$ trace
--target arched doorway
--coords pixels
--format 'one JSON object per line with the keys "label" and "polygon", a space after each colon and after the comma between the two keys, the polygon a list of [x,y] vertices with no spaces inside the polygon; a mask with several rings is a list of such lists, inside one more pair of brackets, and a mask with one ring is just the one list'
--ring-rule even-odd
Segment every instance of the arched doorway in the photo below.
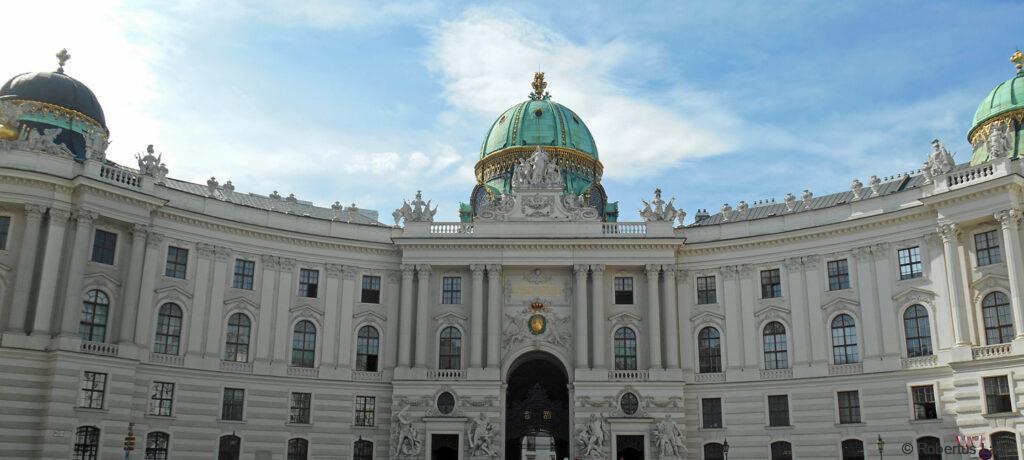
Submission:
{"label": "arched doorway", "polygon": [[[530,456],[537,460],[560,459],[568,458],[570,449],[568,376],[564,367],[558,359],[546,352],[530,352],[518,358],[509,369],[506,391],[505,458],[511,460],[524,460],[524,452],[531,452]],[[533,457],[534,453],[543,454]]]}

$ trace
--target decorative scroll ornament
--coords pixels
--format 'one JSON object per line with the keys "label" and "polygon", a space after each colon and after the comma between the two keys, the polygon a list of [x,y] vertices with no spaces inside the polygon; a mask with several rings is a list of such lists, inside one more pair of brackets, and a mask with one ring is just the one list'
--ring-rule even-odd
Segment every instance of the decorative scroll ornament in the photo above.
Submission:
{"label": "decorative scroll ornament", "polygon": [[550,93],[546,92],[547,82],[544,80],[545,72],[535,72],[533,81],[531,84],[533,90],[528,97],[532,100],[547,100],[551,97]]}
{"label": "decorative scroll ornament", "polygon": [[467,440],[471,457],[498,457],[500,453],[494,446],[494,439],[499,436],[498,429],[482,411],[472,422],[467,432]]}
{"label": "decorative scroll ornament", "polygon": [[683,434],[675,421],[672,420],[669,414],[666,414],[664,418],[658,422],[655,432],[656,444],[658,450],[661,458],[683,457],[685,449],[683,441]]}
{"label": "decorative scroll ornament", "polygon": [[398,226],[402,218],[406,223],[413,222],[433,222],[433,218],[437,211],[437,206],[431,209],[430,205],[430,201],[423,202],[421,191],[417,191],[415,198],[411,203],[403,200],[403,206],[397,209],[392,215],[395,219],[395,225]]}
{"label": "decorative scroll ornament", "polygon": [[1001,120],[991,125],[989,137],[986,141],[986,146],[991,159],[1008,157],[1012,152],[1014,143],[1013,132],[1011,128],[1009,120]]}
{"label": "decorative scroll ornament", "polygon": [[952,155],[937,138],[932,141],[933,151],[929,156],[927,160],[923,165],[922,172],[926,179],[925,183],[931,183],[935,177],[945,174],[952,170],[955,166],[955,161]]}
{"label": "decorative scroll ornament", "polygon": [[165,164],[162,161],[162,153],[159,155],[154,155],[155,151],[154,146],[151,144],[147,146],[146,155],[138,154],[136,156],[141,174],[155,178],[157,183],[162,183],[168,171]]}
{"label": "decorative scroll ornament", "polygon": [[529,308],[524,308],[515,313],[505,312],[505,325],[502,336],[503,346],[506,354],[511,352],[517,345],[529,342],[533,343],[535,347],[545,343],[565,349],[570,349],[571,334],[570,319],[563,315],[557,314],[554,310],[549,308],[539,299],[535,299]]}
{"label": "decorative scroll ornament", "polygon": [[605,450],[605,446],[608,436],[608,427],[601,417],[596,414],[591,414],[589,419],[580,430],[577,436],[577,442],[580,446],[579,453],[584,458],[601,458],[606,457]]}
{"label": "decorative scroll ornament", "polygon": [[420,452],[422,445],[419,431],[413,426],[413,422],[406,413],[410,404],[406,404],[393,418],[393,426],[392,457],[410,457],[417,456]]}
{"label": "decorative scroll ornament", "polygon": [[645,200],[640,200],[645,206],[639,212],[640,216],[647,222],[658,222],[665,221],[673,223],[678,216],[680,219],[685,218],[685,212],[678,210],[674,207],[675,196],[666,203],[662,198],[662,192],[660,188],[656,188],[654,192],[654,197],[649,203]]}

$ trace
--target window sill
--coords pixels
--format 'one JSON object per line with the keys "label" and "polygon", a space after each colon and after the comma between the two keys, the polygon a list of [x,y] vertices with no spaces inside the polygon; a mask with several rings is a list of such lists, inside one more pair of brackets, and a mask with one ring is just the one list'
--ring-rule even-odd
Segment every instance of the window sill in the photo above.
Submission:
{"label": "window sill", "polygon": [[829,289],[825,291],[829,293],[831,294],[846,293],[852,293],[853,291],[852,287],[845,287],[847,288],[837,289]]}
{"label": "window sill", "polygon": [[942,423],[944,419],[938,418],[934,418],[932,419],[912,419],[908,421],[908,423],[913,424],[925,424]]}
{"label": "window sill", "polygon": [[75,406],[74,411],[78,412],[91,413],[109,413],[109,410],[105,408],[92,408]]}
{"label": "window sill", "polygon": [[694,304],[698,306],[711,307],[718,307],[721,305],[717,302],[709,303],[700,303],[698,302]]}
{"label": "window sill", "polygon": [[311,423],[303,423],[287,422],[286,421],[285,426],[291,427],[304,428],[310,428],[314,425]]}
{"label": "window sill", "polygon": [[764,427],[766,428],[764,429],[771,431],[786,431],[794,429],[796,427],[793,425],[787,425],[773,426],[769,425]]}
{"label": "window sill", "polygon": [[983,418],[999,419],[1006,418],[1016,417],[1020,415],[1019,413],[1015,412],[1000,412],[996,413],[988,413],[982,414]]}
{"label": "window sill", "polygon": [[168,420],[172,421],[177,419],[177,417],[173,415],[159,415],[147,413],[143,417],[147,419],[160,420]]}
{"label": "window sill", "polygon": [[375,425],[357,425],[353,424],[349,426],[354,429],[369,430],[373,430],[377,428]]}
{"label": "window sill", "polygon": [[239,420],[217,419],[217,420],[218,423],[237,424],[246,424],[247,422],[245,419]]}
{"label": "window sill", "polygon": [[866,423],[862,422],[858,422],[856,423],[835,423],[834,426],[838,428],[847,427],[862,427],[866,426]]}
{"label": "window sill", "polygon": [[711,433],[718,432],[722,432],[726,431],[726,427],[708,428],[702,427],[697,429],[700,432],[713,432]]}

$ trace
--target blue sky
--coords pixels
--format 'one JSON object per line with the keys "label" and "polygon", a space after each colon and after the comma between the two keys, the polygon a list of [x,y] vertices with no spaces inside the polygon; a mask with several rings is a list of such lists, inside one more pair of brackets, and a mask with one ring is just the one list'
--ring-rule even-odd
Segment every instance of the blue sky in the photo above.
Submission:
{"label": "blue sky", "polygon": [[173,3],[15,3],[4,7],[10,17],[37,18],[40,8],[54,12],[50,18],[5,23],[9,37],[34,37],[5,51],[0,77],[55,67],[54,52],[65,46],[73,54],[66,71],[92,87],[104,105],[112,135],[110,158],[132,166],[134,154],[151,142],[163,153],[172,177],[204,183],[210,176],[233,181],[238,191],[267,194],[275,190],[326,206],[337,200],[379,210],[384,217],[419,189],[440,205],[439,220],[455,220],[457,202],[468,200],[480,144],[495,116],[528,96],[533,71],[546,71],[553,98],[575,110],[593,131],[605,169],[604,184],[612,200],[620,200],[621,220],[637,220],[638,203],[660,185],[692,217],[696,208],[718,209],[724,203],[782,197],[808,188],[817,195],[848,189],[851,179],[893,175],[920,167],[937,136],[964,162],[971,152],[965,138],[978,102],[995,86],[1013,75],[1009,55],[1024,42],[1019,23],[1024,11],[1022,2],[555,2],[345,2],[196,1]]}

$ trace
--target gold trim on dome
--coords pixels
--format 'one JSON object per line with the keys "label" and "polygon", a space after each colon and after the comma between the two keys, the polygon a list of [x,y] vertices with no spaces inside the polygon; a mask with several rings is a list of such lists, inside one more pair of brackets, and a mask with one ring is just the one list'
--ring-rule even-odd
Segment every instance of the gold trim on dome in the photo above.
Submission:
{"label": "gold trim on dome", "polygon": [[[481,184],[497,175],[511,170],[518,159],[527,158],[539,147],[535,145],[510,147],[499,150],[479,160],[475,167],[477,182]],[[558,160],[561,168],[592,174],[594,183],[599,183],[603,173],[603,166],[601,162],[587,154],[573,148],[552,146],[539,146]]]}
{"label": "gold trim on dome", "polygon": [[976,149],[982,141],[986,140],[991,130],[992,125],[998,122],[1005,121],[1010,121],[1016,123],[1017,128],[1024,123],[1024,109],[1016,109],[996,116],[988,119],[973,129],[968,135],[968,139],[973,148]]}
{"label": "gold trim on dome", "polygon": [[20,106],[25,105],[30,109],[47,114],[48,111],[56,112],[73,118],[77,118],[81,121],[91,126],[100,130],[105,134],[109,135],[109,131],[92,118],[80,112],[57,105],[43,102],[26,99],[10,99],[9,101]]}

